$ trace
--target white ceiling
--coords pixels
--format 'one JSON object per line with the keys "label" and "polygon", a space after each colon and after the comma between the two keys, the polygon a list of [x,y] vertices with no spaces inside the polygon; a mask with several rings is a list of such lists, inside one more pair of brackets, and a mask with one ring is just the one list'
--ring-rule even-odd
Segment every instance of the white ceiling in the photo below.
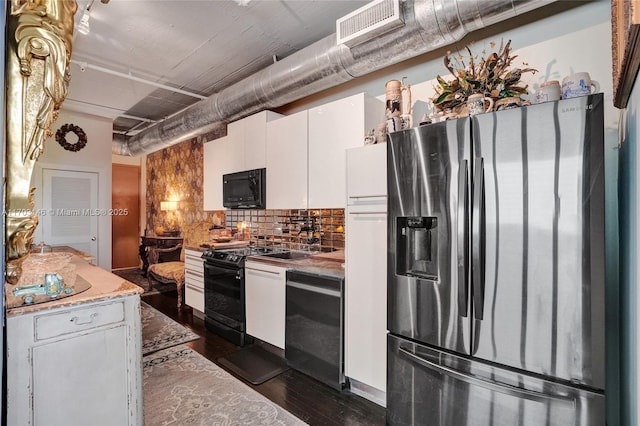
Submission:
{"label": "white ceiling", "polygon": [[[198,101],[197,97],[155,86],[150,83],[178,89],[187,93],[206,97],[270,65],[276,57],[278,61],[335,32],[335,20],[368,3],[364,0],[252,0],[244,7],[241,0],[103,0],[78,0],[73,46],[69,92],[63,108],[114,119],[114,131],[134,134],[157,121],[170,116]],[[90,6],[90,34],[78,34],[77,27],[86,7]]]}

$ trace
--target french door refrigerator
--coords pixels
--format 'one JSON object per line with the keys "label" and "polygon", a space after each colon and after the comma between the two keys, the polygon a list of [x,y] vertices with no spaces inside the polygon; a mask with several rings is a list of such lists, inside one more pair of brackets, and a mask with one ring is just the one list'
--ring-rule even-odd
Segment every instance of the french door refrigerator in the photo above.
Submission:
{"label": "french door refrigerator", "polygon": [[495,426],[500,425],[605,425],[605,329],[603,96],[597,95],[551,102],[426,125],[390,134],[388,146],[388,268],[387,423],[397,425]]}

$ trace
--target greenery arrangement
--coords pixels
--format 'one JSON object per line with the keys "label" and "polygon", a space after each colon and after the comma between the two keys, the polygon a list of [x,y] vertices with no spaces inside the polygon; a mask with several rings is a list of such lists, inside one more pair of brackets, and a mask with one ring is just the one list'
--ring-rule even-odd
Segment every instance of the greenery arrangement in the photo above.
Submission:
{"label": "greenery arrangement", "polygon": [[[517,96],[529,93],[527,84],[522,85],[521,80],[522,75],[529,72],[535,74],[536,70],[523,63],[523,68],[513,68],[512,64],[517,55],[511,55],[511,39],[505,44],[501,41],[498,51],[488,54],[483,50],[481,58],[474,56],[469,46],[464,47],[470,56],[466,59],[460,54],[452,57],[449,51],[444,58],[444,65],[455,78],[447,82],[438,74],[437,79],[438,84],[435,88],[436,93],[432,100],[433,104],[438,110],[455,109],[464,105],[470,95],[480,93],[495,100],[508,97]],[[495,48],[495,42],[490,42],[491,49]]]}

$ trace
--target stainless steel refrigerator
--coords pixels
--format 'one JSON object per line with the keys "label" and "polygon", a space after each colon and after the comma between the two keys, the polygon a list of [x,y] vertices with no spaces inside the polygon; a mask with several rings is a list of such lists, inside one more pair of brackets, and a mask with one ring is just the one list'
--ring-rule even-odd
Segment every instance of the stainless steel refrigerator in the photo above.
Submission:
{"label": "stainless steel refrigerator", "polygon": [[596,95],[540,104],[426,125],[390,134],[388,146],[388,305],[387,424],[399,425],[493,426],[502,425],[605,425],[605,301],[603,96]]}

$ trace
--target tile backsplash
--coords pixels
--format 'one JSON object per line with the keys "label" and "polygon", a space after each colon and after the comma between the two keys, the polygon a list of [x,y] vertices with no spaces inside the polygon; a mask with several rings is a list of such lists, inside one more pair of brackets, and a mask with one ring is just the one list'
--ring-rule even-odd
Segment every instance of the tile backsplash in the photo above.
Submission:
{"label": "tile backsplash", "polygon": [[319,209],[317,210],[226,210],[225,215],[225,224],[227,228],[238,230],[239,238],[249,239],[252,245],[267,245],[301,250],[314,249],[339,249],[344,248],[344,209]]}

